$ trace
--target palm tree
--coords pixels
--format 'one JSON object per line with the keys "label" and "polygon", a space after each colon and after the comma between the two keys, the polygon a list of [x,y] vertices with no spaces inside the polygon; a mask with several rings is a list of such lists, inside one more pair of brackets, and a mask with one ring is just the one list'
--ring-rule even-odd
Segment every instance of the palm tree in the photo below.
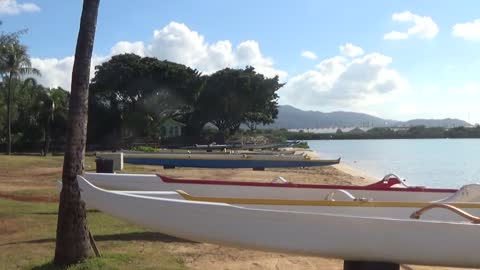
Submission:
{"label": "palm tree", "polygon": [[7,154],[10,155],[11,151],[11,119],[13,87],[13,80],[19,80],[26,75],[35,75],[40,76],[40,72],[36,69],[32,68],[29,56],[27,51],[27,47],[23,45],[16,39],[12,39],[0,43],[0,71],[3,75],[3,81],[6,85],[7,95]]}
{"label": "palm tree", "polygon": [[56,243],[54,263],[58,265],[68,265],[76,263],[92,255],[92,247],[90,243],[90,234],[87,226],[85,205],[80,198],[80,192],[76,176],[83,174],[84,157],[86,142],[88,107],[88,93],[90,66],[95,34],[98,10],[100,0],[84,0],[72,74],[68,121],[66,131],[66,145],[63,168],[62,181],[62,190],[60,196],[56,238]]}

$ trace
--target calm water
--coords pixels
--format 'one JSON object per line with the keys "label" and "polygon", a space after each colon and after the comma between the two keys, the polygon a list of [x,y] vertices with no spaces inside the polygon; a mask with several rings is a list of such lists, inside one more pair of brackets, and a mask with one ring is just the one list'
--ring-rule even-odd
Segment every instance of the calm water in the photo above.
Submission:
{"label": "calm water", "polygon": [[410,185],[424,185],[434,187],[458,187],[462,184],[480,182],[480,139],[419,139],[415,140],[354,140],[308,141],[310,148],[327,157],[341,157],[343,163],[379,178],[390,172],[394,173],[407,180]]}

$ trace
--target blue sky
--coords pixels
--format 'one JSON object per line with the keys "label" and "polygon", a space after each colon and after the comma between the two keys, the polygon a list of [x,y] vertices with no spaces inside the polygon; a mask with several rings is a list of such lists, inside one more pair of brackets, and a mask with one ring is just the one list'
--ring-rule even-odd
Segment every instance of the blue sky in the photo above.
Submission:
{"label": "blue sky", "polygon": [[[100,63],[115,53],[133,52],[183,63],[207,73],[226,67],[241,67],[248,64],[268,76],[278,75],[287,85],[279,91],[281,104],[290,104],[303,109],[326,111],[344,110],[370,113],[381,117],[397,119],[454,117],[480,124],[480,51],[480,2],[476,1],[253,1],[199,1],[189,0],[167,1],[147,1],[101,0],[93,63]],[[0,18],[3,22],[1,29],[8,32],[28,27],[29,31],[22,39],[28,46],[35,66],[43,72],[40,82],[46,85],[68,88],[82,1],[22,0],[0,0]]]}

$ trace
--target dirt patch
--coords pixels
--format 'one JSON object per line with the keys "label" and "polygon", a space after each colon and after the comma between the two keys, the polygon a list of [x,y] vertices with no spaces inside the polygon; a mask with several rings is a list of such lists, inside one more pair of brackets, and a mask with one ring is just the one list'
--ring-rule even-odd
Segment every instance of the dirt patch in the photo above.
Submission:
{"label": "dirt patch", "polygon": [[21,229],[19,226],[20,225],[16,223],[15,220],[6,218],[2,218],[1,220],[0,218],[0,235],[10,235],[15,233]]}
{"label": "dirt patch", "polygon": [[59,176],[61,176],[62,168],[60,167],[31,167],[29,168],[24,168],[20,169],[16,168],[12,169],[5,169],[0,172],[0,177],[9,178],[11,179],[13,177],[17,178],[33,180],[35,181],[49,179]]}
{"label": "dirt patch", "polygon": [[241,270],[246,269],[257,270],[276,269],[274,270],[317,269],[342,269],[341,261],[332,259],[291,255],[234,248],[225,247],[211,244],[177,244],[170,249],[170,251],[180,257],[190,269],[203,270],[208,264],[208,269],[217,270]]}
{"label": "dirt patch", "polygon": [[0,192],[0,198],[9,199],[18,201],[29,202],[48,202],[52,203],[54,202],[58,202],[58,198],[56,197],[40,196],[24,195],[20,195],[2,192]]}
{"label": "dirt patch", "polygon": [[[287,180],[295,183],[322,184],[333,184],[352,185],[367,184],[372,182],[371,180],[361,176],[355,176],[345,173],[341,170],[333,167],[324,167],[277,169],[268,169],[264,171],[254,171],[250,169],[203,169],[191,168],[163,169],[158,167],[154,167],[153,172],[176,178],[203,179],[224,180],[247,181],[270,182],[279,176],[283,177]],[[149,171],[150,168],[145,168]]]}
{"label": "dirt patch", "polygon": [[[182,243],[176,242],[167,244],[168,251],[183,260],[189,269],[200,270],[206,269],[217,270],[311,270],[318,269],[339,270],[343,269],[343,260],[317,257],[301,256],[289,254],[276,253],[242,249],[221,246],[217,245],[201,243]],[[402,265],[400,269],[405,270],[460,270],[458,268],[423,266]]]}

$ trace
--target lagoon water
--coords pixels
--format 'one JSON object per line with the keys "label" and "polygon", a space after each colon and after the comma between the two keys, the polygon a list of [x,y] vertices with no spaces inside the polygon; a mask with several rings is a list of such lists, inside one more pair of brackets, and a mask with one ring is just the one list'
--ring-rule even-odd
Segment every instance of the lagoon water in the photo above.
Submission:
{"label": "lagoon water", "polygon": [[423,185],[431,187],[444,187],[455,188],[468,183],[480,183],[480,139],[398,139],[393,140],[314,140],[308,141],[310,148],[325,157],[341,157],[343,163],[376,177],[380,178],[389,173],[396,173],[399,177],[407,179],[407,184],[414,185]]}

